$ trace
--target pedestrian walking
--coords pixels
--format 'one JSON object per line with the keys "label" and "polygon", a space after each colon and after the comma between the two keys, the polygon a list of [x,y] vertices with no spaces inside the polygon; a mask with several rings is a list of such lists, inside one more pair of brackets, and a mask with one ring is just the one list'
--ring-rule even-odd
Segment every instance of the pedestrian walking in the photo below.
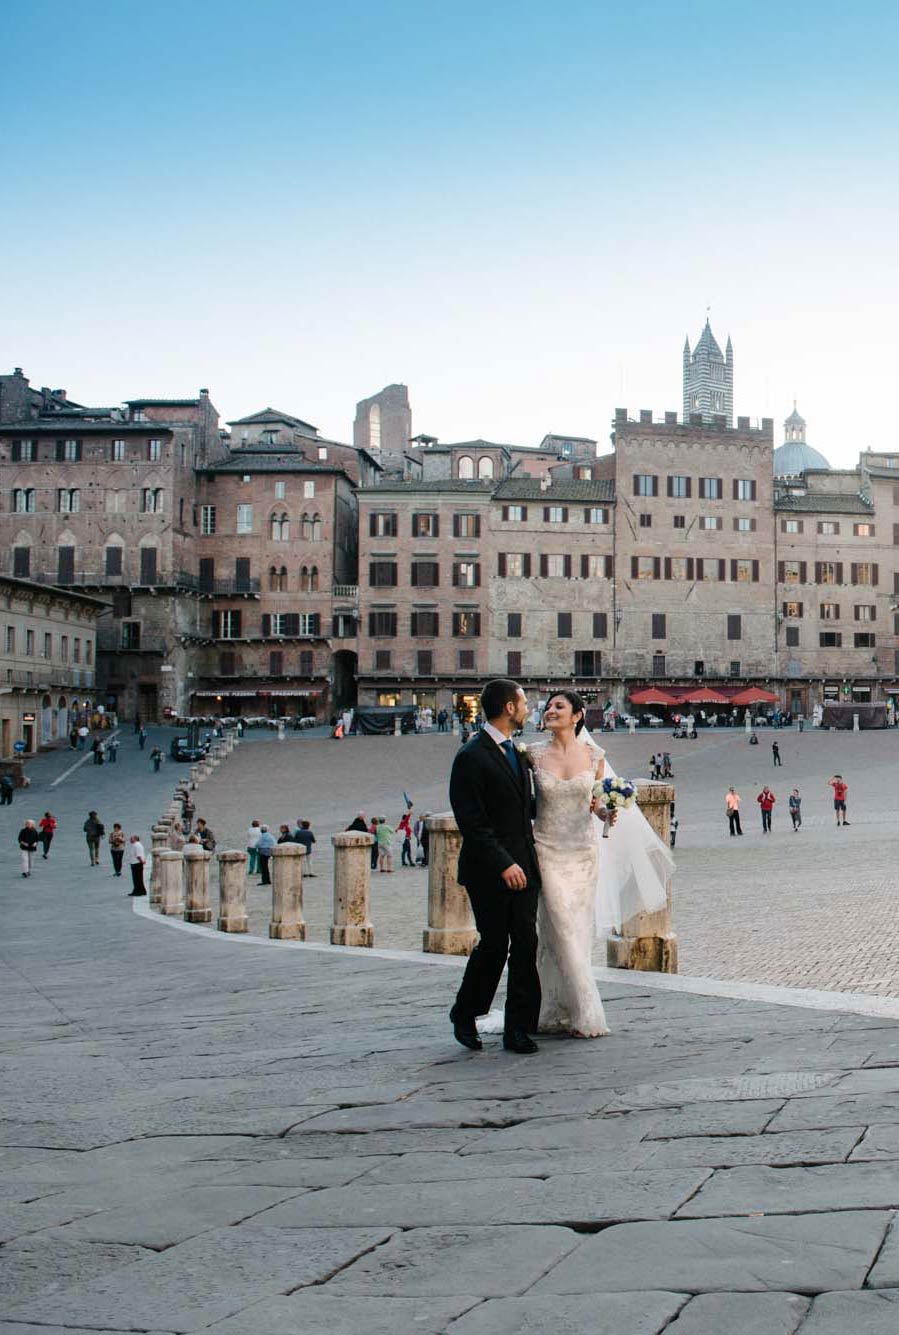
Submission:
{"label": "pedestrian walking", "polygon": [[138,835],[132,834],[129,839],[126,855],[132,878],[132,890],[129,897],[146,896],[146,889],[144,883],[144,868],[146,860],[145,850]]}
{"label": "pedestrian walking", "polygon": [[761,810],[762,822],[762,828],[764,833],[770,833],[772,828],[772,815],[773,809],[776,799],[772,791],[765,785],[762,791],[756,798]]}
{"label": "pedestrian walking", "polygon": [[78,749],[83,751],[86,747],[90,731],[86,724],[82,723],[78,728]]}
{"label": "pedestrian walking", "polygon": [[19,832],[17,838],[21,856],[22,876],[27,878],[32,874],[32,870],[34,853],[38,843],[38,832],[34,820],[26,819],[25,824]]}
{"label": "pedestrian walking", "polygon": [[402,837],[401,866],[414,867],[411,848],[412,842],[412,830],[408,811],[403,813],[398,823],[397,831]]}
{"label": "pedestrian walking", "polygon": [[794,832],[800,828],[802,823],[801,814],[801,797],[799,788],[794,788],[788,800],[788,805]]}
{"label": "pedestrian walking", "polygon": [[672,778],[673,776],[671,757],[670,753],[666,751],[667,752],[663,752],[663,768],[662,777],[663,779]]}
{"label": "pedestrian walking", "polygon": [[395,830],[387,824],[385,815],[378,818],[378,827],[376,836],[378,852],[378,865],[380,873],[393,873],[392,845],[395,834]]}
{"label": "pedestrian walking", "polygon": [[731,837],[742,836],[739,808],[741,798],[732,785],[726,795],[726,812],[729,824],[729,832]]}
{"label": "pedestrian walking", "polygon": [[137,730],[139,749],[144,750],[148,734],[143,724],[140,724]]}
{"label": "pedestrian walking", "polygon": [[837,826],[843,825],[848,827],[849,823],[846,817],[847,806],[846,804],[848,785],[838,773],[828,781],[833,790],[834,806]]}
{"label": "pedestrian walking", "polygon": [[276,845],[276,841],[270,832],[268,825],[264,824],[260,828],[260,832],[256,847],[257,858],[261,877],[260,884],[266,885],[271,884],[270,871],[270,864],[272,851]]}
{"label": "pedestrian walking", "polygon": [[370,855],[370,869],[373,871],[377,869],[379,856],[379,848],[377,838],[378,825],[379,821],[377,817],[373,817],[368,831],[374,836],[374,842],[371,848]]}
{"label": "pedestrian walking", "polygon": [[99,865],[99,844],[105,833],[105,827],[99,819],[96,811],[90,811],[84,824],[83,829],[88,847],[90,864],[94,866]]}
{"label": "pedestrian walking", "polygon": [[357,832],[368,833],[369,829],[363,812],[359,812],[350,824],[346,828],[346,832]]}
{"label": "pedestrian walking", "polygon": [[69,744],[71,749],[78,749],[79,735],[77,726],[74,724],[69,733]]}
{"label": "pedestrian walking", "polygon": [[207,852],[214,852],[216,845],[216,840],[212,830],[208,826],[204,818],[198,818],[196,822],[196,831],[201,845]]}
{"label": "pedestrian walking", "polygon": [[776,740],[772,742],[772,753],[773,765],[776,767],[782,766],[782,762],[778,742]]}
{"label": "pedestrian walking", "polygon": [[261,826],[258,819],[253,819],[247,832],[246,843],[246,849],[248,856],[248,863],[247,868],[248,874],[255,874],[258,868],[257,846],[261,832]]}
{"label": "pedestrian walking", "polygon": [[677,834],[679,826],[679,821],[677,817],[672,817],[670,822],[669,835],[669,843],[671,848],[674,849],[676,845]]}
{"label": "pedestrian walking", "polygon": [[649,774],[651,780],[655,780],[657,776],[657,759],[655,753],[651,757],[649,764]]}
{"label": "pedestrian walking", "polygon": [[153,765],[154,772],[159,772],[163,759],[163,751],[157,746],[152,749],[150,754],[150,758]]}
{"label": "pedestrian walking", "polygon": [[111,737],[106,744],[106,749],[108,761],[111,765],[117,763],[117,755],[119,747],[119,740],[115,737]]}
{"label": "pedestrian walking", "polygon": [[303,876],[317,876],[311,869],[312,848],[316,840],[309,820],[298,820],[297,827],[293,835],[293,840],[302,846],[306,854],[303,865]]}
{"label": "pedestrian walking", "polygon": [[42,845],[43,851],[42,855],[43,859],[48,859],[49,850],[57,827],[57,822],[50,812],[46,811],[38,824],[38,828],[40,833],[40,841]]}
{"label": "pedestrian walking", "polygon": [[120,823],[115,822],[108,838],[108,842],[115,876],[121,878],[126,842],[126,836]]}
{"label": "pedestrian walking", "polygon": [[0,777],[0,805],[12,805],[15,787],[15,783],[12,775],[8,771]]}
{"label": "pedestrian walking", "polygon": [[93,757],[93,762],[95,765],[99,765],[103,763],[101,747],[101,740],[96,736],[91,743],[91,750]]}

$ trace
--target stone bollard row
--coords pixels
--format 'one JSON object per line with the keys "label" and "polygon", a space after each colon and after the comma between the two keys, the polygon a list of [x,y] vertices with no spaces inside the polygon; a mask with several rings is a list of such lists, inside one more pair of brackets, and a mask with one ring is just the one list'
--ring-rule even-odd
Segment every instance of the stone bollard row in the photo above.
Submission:
{"label": "stone bollard row", "polygon": [[345,832],[333,835],[331,839],[334,855],[333,920],[329,939],[333,945],[371,947],[374,943],[374,929],[370,919],[370,873],[371,849],[375,838],[370,834],[359,832]]}
{"label": "stone bollard row", "polygon": [[302,872],[305,849],[296,844],[287,843],[276,846],[272,851],[271,861],[272,889],[272,910],[269,931],[270,938],[281,940],[306,940],[306,927],[303,915],[303,885]]}
{"label": "stone bollard row", "polygon": [[[666,907],[653,913],[638,913],[623,922],[620,934],[611,935],[607,941],[607,963],[608,967],[667,973],[678,973],[678,940],[672,928],[672,902],[671,881],[669,876],[666,887]],[[638,806],[667,850],[670,840],[670,812],[677,793],[673,785],[656,781],[641,781],[637,786]],[[609,836],[614,839],[614,829]]]}
{"label": "stone bollard row", "polygon": [[168,848],[169,833],[167,827],[161,824],[156,824],[151,831],[151,860],[150,883],[150,906],[157,909],[161,902],[159,855]]}
{"label": "stone bollard row", "polygon": [[216,925],[219,931],[235,934],[248,932],[246,871],[247,857],[246,852],[235,850],[225,850],[217,854],[219,870],[219,911]]}
{"label": "stone bollard row", "polygon": [[191,923],[207,923],[212,921],[212,912],[209,899],[209,866],[212,854],[198,845],[188,843],[182,853],[184,870],[185,896],[184,920]]}

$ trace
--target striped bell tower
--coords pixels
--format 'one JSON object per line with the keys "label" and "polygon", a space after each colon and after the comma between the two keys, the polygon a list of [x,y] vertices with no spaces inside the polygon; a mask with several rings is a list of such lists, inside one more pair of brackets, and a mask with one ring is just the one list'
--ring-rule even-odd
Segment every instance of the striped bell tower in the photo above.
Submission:
{"label": "striped bell tower", "polygon": [[712,333],[708,317],[704,328],[692,354],[688,337],[683,349],[683,421],[688,422],[691,413],[701,413],[704,421],[711,422],[713,416],[723,414],[729,427],[733,427],[733,347],[729,336],[724,355]]}

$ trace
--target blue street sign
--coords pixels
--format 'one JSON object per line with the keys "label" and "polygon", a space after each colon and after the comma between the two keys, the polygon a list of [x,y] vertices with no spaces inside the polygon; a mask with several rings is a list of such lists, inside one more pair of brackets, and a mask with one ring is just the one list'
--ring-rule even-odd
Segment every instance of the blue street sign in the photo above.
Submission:
{"label": "blue street sign", "polygon": [[14,751],[18,752],[22,752],[26,751],[27,747],[26,742],[21,740],[14,743]]}

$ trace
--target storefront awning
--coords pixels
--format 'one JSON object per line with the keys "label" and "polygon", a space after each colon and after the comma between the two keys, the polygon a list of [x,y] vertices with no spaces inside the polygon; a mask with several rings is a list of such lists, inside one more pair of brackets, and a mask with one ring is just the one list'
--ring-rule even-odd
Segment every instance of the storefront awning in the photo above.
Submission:
{"label": "storefront awning", "polygon": [[261,696],[294,697],[317,697],[320,693],[318,690],[310,688],[309,689],[297,688],[278,688],[270,690],[261,690],[257,693]]}
{"label": "storefront awning", "polygon": [[219,690],[196,690],[192,694],[197,697],[215,698],[222,697],[227,697],[231,698],[238,697],[254,698],[260,693],[255,690],[231,689],[226,687]]}

